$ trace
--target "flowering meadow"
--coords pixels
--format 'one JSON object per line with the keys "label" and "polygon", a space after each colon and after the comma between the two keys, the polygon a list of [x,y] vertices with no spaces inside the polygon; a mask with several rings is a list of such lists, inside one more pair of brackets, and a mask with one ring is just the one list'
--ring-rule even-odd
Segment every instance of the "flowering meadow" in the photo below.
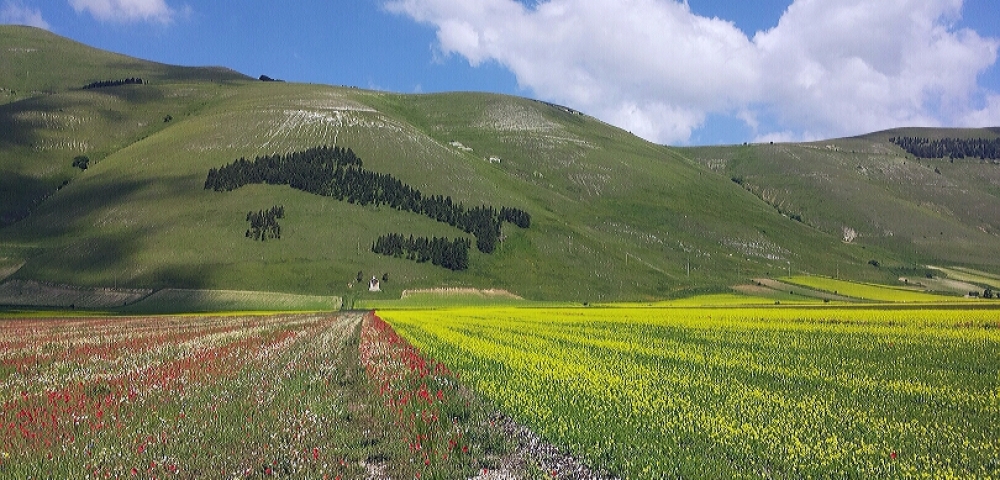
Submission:
{"label": "flowering meadow", "polygon": [[565,446],[588,462],[625,478],[886,478],[1000,478],[1000,313],[994,308],[817,307],[695,308],[467,308],[385,311],[379,313],[419,350],[447,364],[469,387],[553,443]]}
{"label": "flowering meadow", "polygon": [[503,443],[482,432],[480,408],[443,366],[424,359],[373,314],[344,314],[54,319],[0,319],[0,478],[310,478],[314,479],[383,478],[468,478],[485,468],[479,459],[502,453]]}

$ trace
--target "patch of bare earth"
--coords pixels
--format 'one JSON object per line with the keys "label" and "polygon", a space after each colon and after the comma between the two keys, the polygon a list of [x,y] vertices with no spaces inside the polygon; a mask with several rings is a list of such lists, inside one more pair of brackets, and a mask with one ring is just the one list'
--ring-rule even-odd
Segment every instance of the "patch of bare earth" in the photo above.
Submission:
{"label": "patch of bare earth", "polygon": [[497,468],[483,471],[471,480],[519,480],[536,477],[540,474],[546,478],[553,478],[577,480],[602,480],[618,478],[602,470],[591,468],[577,458],[558,447],[545,441],[533,431],[519,424],[509,417],[500,413],[496,413],[489,419],[489,427],[497,430],[516,446],[514,450],[497,461]]}
{"label": "patch of bare earth", "polygon": [[752,284],[744,284],[742,285],[738,285],[731,287],[737,292],[749,295],[765,295],[777,293],[778,292],[774,289],[760,285]]}

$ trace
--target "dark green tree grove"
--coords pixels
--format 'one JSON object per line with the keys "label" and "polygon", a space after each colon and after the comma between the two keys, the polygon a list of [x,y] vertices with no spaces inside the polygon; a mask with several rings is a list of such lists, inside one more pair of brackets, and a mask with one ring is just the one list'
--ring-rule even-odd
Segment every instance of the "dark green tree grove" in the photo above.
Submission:
{"label": "dark green tree grove", "polygon": [[970,139],[944,138],[935,140],[919,137],[893,137],[889,140],[899,146],[912,155],[922,158],[949,158],[953,159],[972,158],[977,158],[981,160],[993,160],[1000,159],[1000,138],[994,139],[974,138]]}
{"label": "dark green tree grove", "polygon": [[277,221],[279,219],[284,218],[284,206],[275,206],[268,210],[261,210],[257,212],[247,212],[246,221],[250,224],[245,236],[252,239],[262,241],[281,238],[281,228]]}
{"label": "dark green tree grove", "polygon": [[88,84],[82,87],[84,89],[90,89],[112,87],[126,85],[142,85],[146,83],[143,79],[135,77],[117,80],[112,80],[96,81]]}
{"label": "dark green tree grove", "polygon": [[364,169],[362,160],[350,149],[323,146],[283,155],[260,156],[251,161],[241,158],[225,166],[210,169],[203,188],[219,191],[230,191],[249,184],[287,185],[307,192],[336,198],[353,204],[385,206],[399,210],[417,213],[458,228],[475,236],[477,249],[485,253],[492,253],[500,242],[502,222],[509,222],[521,228],[530,228],[531,215],[517,208],[503,207],[499,210],[487,205],[467,208],[461,203],[454,202],[450,196],[428,196],[391,175]]}
{"label": "dark green tree grove", "polygon": [[443,267],[455,271],[468,269],[469,265],[468,251],[472,244],[467,238],[459,238],[452,240],[445,238],[407,237],[394,233],[381,236],[372,244],[372,251],[379,254],[401,258],[407,258],[421,263],[430,262],[434,265]]}

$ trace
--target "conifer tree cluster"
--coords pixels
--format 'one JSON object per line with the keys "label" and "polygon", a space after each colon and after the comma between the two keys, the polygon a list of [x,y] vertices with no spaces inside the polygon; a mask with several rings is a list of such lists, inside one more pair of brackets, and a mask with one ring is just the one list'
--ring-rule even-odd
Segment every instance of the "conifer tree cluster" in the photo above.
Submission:
{"label": "conifer tree cluster", "polygon": [[443,267],[455,271],[468,269],[469,263],[468,251],[472,244],[467,238],[459,238],[451,240],[436,237],[432,238],[410,236],[407,238],[400,234],[391,233],[380,237],[372,244],[372,252],[384,255],[400,258],[404,257],[422,263],[429,261],[434,265]]}
{"label": "conifer tree cluster", "polygon": [[243,158],[217,169],[213,167],[209,172],[203,188],[228,192],[249,184],[289,185],[294,188],[319,195],[334,197],[352,204],[386,206],[399,210],[420,214],[455,227],[475,236],[477,249],[485,253],[492,253],[500,240],[502,223],[506,221],[522,228],[529,228],[531,221],[530,214],[517,208],[503,207],[499,210],[487,205],[470,208],[453,201],[450,196],[428,196],[390,175],[366,170],[361,159],[350,149],[323,146],[284,155],[260,156],[251,161]]}
{"label": "conifer tree cluster", "polygon": [[531,219],[529,214],[525,211],[514,208],[506,207],[502,207],[500,213],[500,220],[511,223],[521,228],[526,229],[530,227]]}
{"label": "conifer tree cluster", "polygon": [[335,174],[345,175],[345,169],[362,168],[362,162],[351,149],[332,148],[323,146],[283,155],[277,154],[257,157],[252,161],[242,158],[220,168],[210,169],[204,185],[205,189],[212,189],[216,191],[231,191],[246,185],[257,184],[288,185],[297,189],[312,193],[330,196],[328,189],[331,183],[335,183]]}
{"label": "conifer tree cluster", "polygon": [[112,87],[126,85],[140,85],[145,84],[144,79],[133,77],[119,80],[114,80],[96,81],[84,86],[83,89],[90,89]]}
{"label": "conifer tree cluster", "polygon": [[983,160],[995,160],[1000,159],[1000,138],[990,140],[982,138],[965,139],[953,138],[944,138],[936,140],[920,137],[893,137],[889,140],[899,146],[912,155],[922,158],[949,158],[953,159],[976,158]]}
{"label": "conifer tree cluster", "polygon": [[250,225],[245,236],[254,240],[265,241],[269,239],[281,239],[281,227],[276,220],[284,218],[284,207],[279,205],[267,210],[261,210],[257,212],[248,212],[246,218]]}

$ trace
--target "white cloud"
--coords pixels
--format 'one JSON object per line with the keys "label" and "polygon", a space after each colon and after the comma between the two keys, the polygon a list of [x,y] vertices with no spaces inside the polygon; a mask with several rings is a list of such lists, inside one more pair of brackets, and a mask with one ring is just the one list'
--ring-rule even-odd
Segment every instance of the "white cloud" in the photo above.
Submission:
{"label": "white cloud", "polygon": [[957,123],[976,115],[972,99],[988,94],[977,83],[977,76],[996,62],[998,42],[952,26],[961,13],[962,0],[795,0],[774,29],[748,36],[729,21],[695,15],[686,4],[673,0],[545,0],[528,7],[515,0],[392,0],[385,8],[436,28],[440,53],[461,55],[473,65],[494,60],[514,73],[520,85],[545,99],[565,103],[660,143],[686,142],[711,113],[742,119],[762,138],[832,136],[912,124],[933,125]]}
{"label": "white cloud", "polygon": [[6,1],[0,9],[0,23],[9,24],[25,25],[50,30],[50,26],[44,19],[40,10],[28,8],[19,2]]}
{"label": "white cloud", "polygon": [[772,106],[784,123],[816,130],[829,135],[853,134],[905,125],[934,125],[953,124],[967,112],[978,90],[977,75],[996,62],[998,45],[996,39],[984,39],[972,31],[950,29],[951,21],[960,16],[961,0],[893,0],[889,1],[845,0],[834,2],[819,0],[799,0],[790,6],[774,29],[756,34],[753,41],[761,53],[763,71],[776,73],[765,78],[762,101]]}
{"label": "white cloud", "polygon": [[983,108],[970,111],[958,122],[958,126],[969,127],[993,127],[1000,126],[1000,94],[992,94],[986,98]]}
{"label": "white cloud", "polygon": [[801,142],[806,142],[822,140],[825,137],[820,137],[810,133],[795,132],[789,131],[777,131],[759,135],[752,140],[751,143],[778,143]]}
{"label": "white cloud", "polygon": [[165,24],[171,23],[180,12],[168,6],[164,0],[68,0],[71,7],[79,13],[86,11],[99,20],[125,23],[138,22],[149,22]]}

